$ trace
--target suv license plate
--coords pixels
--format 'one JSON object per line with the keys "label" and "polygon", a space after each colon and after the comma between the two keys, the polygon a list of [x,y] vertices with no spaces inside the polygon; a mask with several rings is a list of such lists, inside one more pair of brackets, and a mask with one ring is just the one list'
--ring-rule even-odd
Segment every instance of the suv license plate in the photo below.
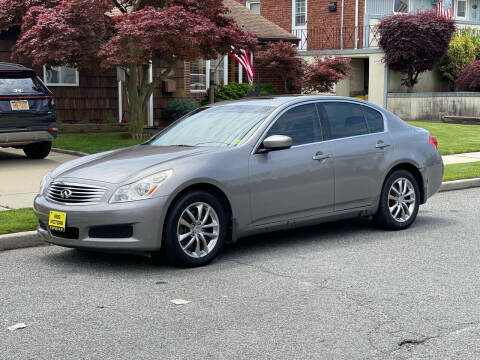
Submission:
{"label": "suv license plate", "polygon": [[27,100],[12,100],[13,101],[10,101],[12,111],[13,110],[29,110],[29,104]]}

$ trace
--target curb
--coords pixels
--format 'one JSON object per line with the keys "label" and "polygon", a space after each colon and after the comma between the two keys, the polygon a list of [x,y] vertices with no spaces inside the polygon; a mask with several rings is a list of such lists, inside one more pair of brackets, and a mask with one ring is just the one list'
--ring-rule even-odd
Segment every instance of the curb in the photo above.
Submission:
{"label": "curb", "polygon": [[52,148],[51,151],[54,152],[59,153],[76,156],[81,157],[89,155],[89,154],[77,151],[61,149],[59,148]]}
{"label": "curb", "polygon": [[12,234],[0,235],[0,251],[11,250],[30,247],[45,245],[45,243],[37,232],[38,231],[27,231],[29,232],[14,233]]}
{"label": "curb", "polygon": [[480,178],[474,178],[472,179],[459,180],[453,181],[443,182],[441,186],[440,187],[439,192],[467,189],[471,188],[480,187]]}
{"label": "curb", "polygon": [[[3,235],[0,235],[0,251],[11,250],[30,247],[45,245],[47,244],[36,231],[31,231],[27,232],[23,232]],[[473,188],[480,187],[480,178],[476,178],[472,179],[460,180],[445,182],[444,181],[440,187],[439,192],[443,192]]]}

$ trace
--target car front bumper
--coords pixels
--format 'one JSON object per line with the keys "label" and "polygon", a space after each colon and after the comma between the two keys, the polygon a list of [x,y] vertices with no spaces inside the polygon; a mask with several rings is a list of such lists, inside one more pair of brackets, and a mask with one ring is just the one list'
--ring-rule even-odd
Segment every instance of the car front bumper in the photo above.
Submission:
{"label": "car front bumper", "polygon": [[[34,210],[39,220],[38,233],[49,243],[72,248],[94,249],[106,251],[135,252],[148,252],[160,250],[162,233],[167,197],[157,197],[145,200],[114,204],[102,203],[87,206],[77,205],[64,205],[50,201],[43,196],[38,195],[34,200]],[[62,234],[48,229],[48,223],[50,211],[60,211],[66,213],[66,232]],[[123,231],[118,232],[118,229],[132,229],[131,233]]]}

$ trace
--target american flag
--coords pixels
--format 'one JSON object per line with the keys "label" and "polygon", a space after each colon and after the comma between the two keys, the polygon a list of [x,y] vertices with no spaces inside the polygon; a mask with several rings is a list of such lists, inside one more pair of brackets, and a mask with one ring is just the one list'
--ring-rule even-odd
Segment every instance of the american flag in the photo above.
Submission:
{"label": "american flag", "polygon": [[441,0],[436,6],[436,10],[437,16],[443,17],[449,19],[451,19],[453,15],[453,9],[452,0]]}
{"label": "american flag", "polygon": [[245,71],[247,75],[249,83],[251,86],[253,83],[253,78],[255,74],[255,71],[251,62],[250,59],[249,55],[247,51],[243,49],[240,50],[240,55],[238,55],[234,53],[233,56],[234,59],[239,62],[239,63]]}

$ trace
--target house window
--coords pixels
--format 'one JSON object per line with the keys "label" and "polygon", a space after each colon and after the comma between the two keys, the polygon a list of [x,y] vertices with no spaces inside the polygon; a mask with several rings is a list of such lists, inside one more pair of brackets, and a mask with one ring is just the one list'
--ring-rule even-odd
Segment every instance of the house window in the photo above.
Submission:
{"label": "house window", "polygon": [[55,67],[48,66],[44,66],[44,81],[47,86],[79,86],[79,73],[77,69],[72,67],[65,66]]}
{"label": "house window", "polygon": [[199,92],[206,91],[207,87],[207,61],[201,59],[197,59],[197,60],[190,62],[190,90],[193,92]]}
{"label": "house window", "polygon": [[258,14],[260,14],[261,7],[260,4],[260,0],[251,0],[249,1],[247,0],[246,4],[247,8],[248,8],[252,11]]}
{"label": "house window", "polygon": [[190,92],[205,92],[209,86],[211,69],[213,72],[213,78],[215,85],[224,85],[228,83],[228,56],[219,56],[217,59],[211,60],[198,59],[194,61],[190,62]]}
{"label": "house window", "polygon": [[454,10],[455,14],[455,18],[460,19],[466,19],[467,15],[467,1],[465,0],[457,0],[455,3],[455,8]]}
{"label": "house window", "polygon": [[409,11],[409,0],[394,0],[394,13],[408,13]]}
{"label": "house window", "polygon": [[306,25],[306,0],[294,0],[295,2],[294,6],[295,14],[294,18],[295,26],[302,26]]}

